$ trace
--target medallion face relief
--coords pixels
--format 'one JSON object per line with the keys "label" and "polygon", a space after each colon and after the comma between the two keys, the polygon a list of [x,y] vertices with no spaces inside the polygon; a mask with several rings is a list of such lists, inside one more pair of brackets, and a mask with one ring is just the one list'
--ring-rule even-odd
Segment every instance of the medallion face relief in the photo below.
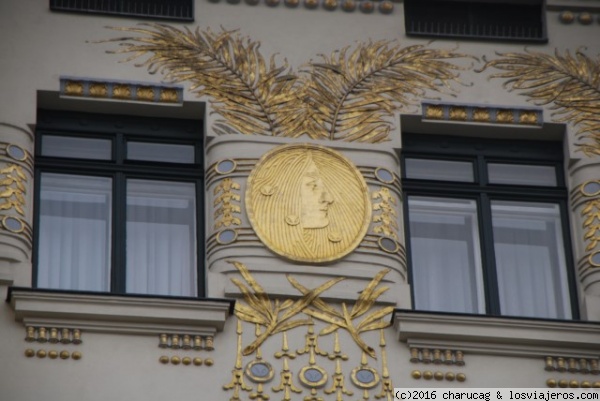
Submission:
{"label": "medallion face relief", "polygon": [[306,144],[294,144],[280,146],[268,152],[261,158],[248,178],[246,197],[246,206],[251,224],[262,242],[275,253],[295,261],[319,263],[340,259],[355,249],[366,233],[371,217],[371,208],[366,184],[361,174],[351,161],[338,152],[322,146]]}

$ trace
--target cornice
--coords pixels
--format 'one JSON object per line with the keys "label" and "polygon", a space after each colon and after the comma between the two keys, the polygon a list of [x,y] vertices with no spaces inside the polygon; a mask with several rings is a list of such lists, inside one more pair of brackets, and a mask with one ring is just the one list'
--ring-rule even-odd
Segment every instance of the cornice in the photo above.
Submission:
{"label": "cornice", "polygon": [[564,355],[586,357],[597,357],[600,353],[600,324],[593,322],[578,322],[482,316],[455,315],[432,313],[424,313],[396,310],[394,317],[394,325],[399,341],[407,343],[410,347],[433,348],[457,348],[472,353],[523,356]]}
{"label": "cornice", "polygon": [[107,294],[98,294],[52,291],[42,291],[25,288],[10,288],[7,301],[15,312],[15,320],[22,322],[25,326],[60,327],[77,327],[88,332],[154,334],[165,333],[213,335],[218,331],[222,331],[226,320],[232,309],[233,301],[217,299],[159,298],[140,296],[126,296]]}

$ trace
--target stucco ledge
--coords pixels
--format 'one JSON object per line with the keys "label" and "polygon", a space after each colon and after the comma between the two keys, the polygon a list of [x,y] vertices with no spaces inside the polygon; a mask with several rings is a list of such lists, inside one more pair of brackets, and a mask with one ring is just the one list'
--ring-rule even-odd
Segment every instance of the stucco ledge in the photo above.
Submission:
{"label": "stucco ledge", "polygon": [[226,321],[233,309],[234,301],[223,299],[165,298],[159,297],[94,293],[71,292],[12,287],[8,291],[7,301],[15,313],[15,320],[27,326],[42,327],[74,327],[91,332],[147,334],[179,334],[212,335],[223,330]]}
{"label": "stucco ledge", "polygon": [[400,342],[404,342],[410,347],[436,349],[458,349],[475,354],[525,356],[559,356],[598,357],[600,353],[600,323],[592,322],[535,319],[451,314],[397,310],[394,314],[393,326]]}

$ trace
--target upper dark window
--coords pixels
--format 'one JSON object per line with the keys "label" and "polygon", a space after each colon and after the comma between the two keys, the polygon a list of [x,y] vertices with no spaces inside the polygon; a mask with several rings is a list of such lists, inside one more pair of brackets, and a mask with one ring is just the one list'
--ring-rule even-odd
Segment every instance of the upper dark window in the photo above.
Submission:
{"label": "upper dark window", "polygon": [[403,186],[407,219],[407,234],[414,309],[450,312],[565,319],[577,318],[572,259],[569,244],[569,227],[567,219],[567,197],[562,168],[562,145],[555,142],[502,141],[429,135],[403,135]]}
{"label": "upper dark window", "polygon": [[56,11],[64,11],[115,15],[165,19],[183,21],[194,21],[194,0],[50,0],[50,9]]}
{"label": "upper dark window", "polygon": [[416,36],[460,38],[471,38],[520,41],[547,41],[544,16],[544,0],[515,0],[511,1],[489,0],[404,0],[404,6],[406,34]]}
{"label": "upper dark window", "polygon": [[201,124],[194,120],[165,119],[77,113],[63,113],[39,110],[36,134],[35,243],[34,255],[35,269],[34,280],[36,287],[74,290],[178,296],[204,295],[203,253],[203,222],[202,137]]}

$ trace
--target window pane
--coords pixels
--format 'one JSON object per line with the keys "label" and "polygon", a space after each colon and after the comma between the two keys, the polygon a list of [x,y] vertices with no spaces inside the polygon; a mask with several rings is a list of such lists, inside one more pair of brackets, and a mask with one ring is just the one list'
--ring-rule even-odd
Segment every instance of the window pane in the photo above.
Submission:
{"label": "window pane", "polygon": [[38,287],[80,290],[106,291],[110,289],[109,281],[110,267],[111,205],[112,179],[102,177],[42,173],[41,178],[39,234],[38,247]]}
{"label": "window pane", "polygon": [[474,182],[473,165],[469,162],[449,161],[443,160],[427,159],[405,158],[406,177],[412,179],[421,179],[466,182]]}
{"label": "window pane", "polygon": [[566,271],[563,236],[561,228],[561,217],[558,205],[554,204],[502,201],[492,201],[492,209],[493,229],[497,272],[501,311],[502,315],[509,315],[567,319],[571,317]]}
{"label": "window pane", "polygon": [[438,311],[473,313],[485,313],[480,247],[477,220],[477,206],[475,200],[467,200],[447,198],[418,197],[410,196],[409,201],[410,241],[415,305],[415,309]]}
{"label": "window pane", "polygon": [[190,145],[163,144],[159,143],[133,142],[127,142],[127,158],[131,160],[140,160],[166,162],[177,163],[194,163],[194,146]]}
{"label": "window pane", "polygon": [[488,166],[489,182],[493,184],[529,185],[540,186],[557,186],[555,166],[549,166],[522,165],[518,164],[504,164],[490,163]]}
{"label": "window pane", "polygon": [[46,135],[42,136],[42,155],[46,156],[85,159],[102,160],[111,160],[112,156],[111,146],[112,146],[111,140],[107,139],[73,137]]}
{"label": "window pane", "polygon": [[195,184],[163,181],[137,180],[131,179],[127,181],[127,222],[126,226],[127,250],[127,292],[179,296],[194,296],[196,292],[196,241]]}

